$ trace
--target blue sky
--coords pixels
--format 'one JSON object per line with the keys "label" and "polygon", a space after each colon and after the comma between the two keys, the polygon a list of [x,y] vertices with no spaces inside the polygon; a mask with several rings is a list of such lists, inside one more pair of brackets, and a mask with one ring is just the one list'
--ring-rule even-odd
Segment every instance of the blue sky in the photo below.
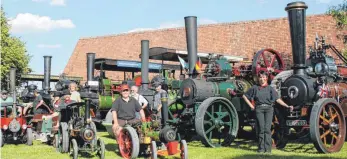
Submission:
{"label": "blue sky", "polygon": [[[30,63],[30,67],[35,71],[32,73],[43,73],[43,55],[52,55],[52,74],[56,75],[62,72],[79,38],[84,37],[108,35],[141,30],[162,28],[177,27],[183,26],[185,16],[197,16],[199,24],[230,22],[253,20],[283,17],[287,17],[287,12],[284,11],[286,4],[293,1],[287,0],[245,0],[241,1],[229,0],[212,0],[208,1],[200,0],[129,0],[125,1],[115,0],[3,0],[3,6],[12,26],[12,35],[19,37],[25,42],[28,52],[32,57]],[[308,6],[307,15],[318,14],[325,13],[331,5],[341,4],[342,0],[305,0]]]}

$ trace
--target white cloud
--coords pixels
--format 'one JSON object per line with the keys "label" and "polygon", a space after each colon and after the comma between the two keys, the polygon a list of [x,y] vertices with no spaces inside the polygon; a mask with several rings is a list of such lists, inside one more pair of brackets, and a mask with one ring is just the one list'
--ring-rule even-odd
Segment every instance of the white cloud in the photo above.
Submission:
{"label": "white cloud", "polygon": [[66,6],[66,0],[31,0],[34,2],[39,3],[51,1],[50,2],[49,4],[52,6]]}
{"label": "white cloud", "polygon": [[[155,28],[136,28],[129,31],[128,32],[128,33],[133,32],[138,32],[151,30],[162,29],[169,28],[173,28],[184,27],[184,20],[180,21],[173,21],[165,22],[160,24],[159,27]],[[205,19],[203,18],[199,19],[198,17],[198,25],[213,24],[217,23],[219,22],[209,19]]]}
{"label": "white cloud", "polygon": [[40,44],[36,46],[39,48],[61,48],[61,44],[52,44],[54,45],[46,44]]}
{"label": "white cloud", "polygon": [[137,28],[133,29],[129,31],[128,32],[128,33],[135,32],[139,32],[151,30],[156,30],[153,28]]}
{"label": "white cloud", "polygon": [[40,32],[46,32],[55,29],[63,28],[64,29],[71,29],[76,27],[70,19],[66,19],[54,20],[47,16],[44,16],[34,15],[30,13],[19,13],[14,19],[10,18],[9,24],[13,27],[11,27],[11,32],[16,33]]}
{"label": "white cloud", "polygon": [[65,5],[65,0],[52,0],[50,3],[50,5],[55,6],[65,6],[66,4]]}

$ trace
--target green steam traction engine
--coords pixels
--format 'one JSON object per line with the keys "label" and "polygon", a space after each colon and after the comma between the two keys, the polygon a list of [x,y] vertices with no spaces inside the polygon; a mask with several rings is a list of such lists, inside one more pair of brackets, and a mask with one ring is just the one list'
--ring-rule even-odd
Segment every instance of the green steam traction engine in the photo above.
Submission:
{"label": "green steam traction engine", "polygon": [[[169,117],[168,124],[178,133],[178,137],[182,139],[188,140],[194,135],[198,135],[204,145],[211,147],[228,146],[237,136],[239,128],[246,126],[254,126],[255,122],[255,114],[244,101],[242,98],[243,93],[247,91],[257,80],[255,75],[260,71],[265,71],[270,74],[269,81],[282,71],[284,70],[284,63],[278,52],[272,49],[264,49],[257,52],[254,57],[251,65],[246,66],[244,65],[232,68],[228,61],[225,57],[210,55],[206,61],[209,61],[205,68],[203,73],[199,75],[193,70],[197,59],[197,17],[185,17],[189,67],[189,77],[181,83],[178,98],[175,103],[169,105]],[[175,111],[171,111],[170,107],[175,107],[177,103],[184,106],[183,109],[179,109]]]}

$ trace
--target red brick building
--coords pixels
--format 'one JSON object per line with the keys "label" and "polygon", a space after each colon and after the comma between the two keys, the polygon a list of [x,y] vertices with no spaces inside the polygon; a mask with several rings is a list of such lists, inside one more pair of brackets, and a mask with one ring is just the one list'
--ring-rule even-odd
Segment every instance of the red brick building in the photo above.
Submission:
{"label": "red brick building", "polygon": [[[242,22],[224,23],[205,25],[198,26],[198,52],[213,52],[222,53],[228,55],[244,56],[252,59],[253,54],[257,51],[263,48],[272,48],[286,55],[284,58],[292,59],[289,26],[287,18],[280,18],[276,19],[272,19],[249,21]],[[141,40],[149,40],[151,47],[164,47],[182,50],[186,50],[186,46],[185,27],[174,28],[119,34],[94,37],[80,38],[63,72],[70,76],[79,76],[86,80],[86,53],[91,52],[96,53],[96,58],[107,58],[133,60],[140,61],[139,55],[141,51]],[[313,15],[306,18],[307,38],[307,45],[312,46],[316,34],[326,36],[327,43],[336,45],[337,49],[342,50],[344,46],[343,40],[337,37],[340,34],[347,35],[336,28],[336,22],[331,16],[323,15]],[[114,80],[123,79],[123,72],[106,72],[106,76]],[[159,61],[150,61],[154,63]]]}

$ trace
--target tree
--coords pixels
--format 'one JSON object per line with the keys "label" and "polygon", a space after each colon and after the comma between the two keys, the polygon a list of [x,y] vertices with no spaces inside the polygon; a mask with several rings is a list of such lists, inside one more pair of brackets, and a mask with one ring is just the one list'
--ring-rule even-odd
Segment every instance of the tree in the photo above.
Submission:
{"label": "tree", "polygon": [[[344,0],[341,5],[340,3],[339,5],[330,7],[327,13],[333,17],[334,17],[337,23],[337,25],[338,29],[345,30],[347,30],[347,0]],[[343,55],[347,58],[347,39],[347,35],[341,35],[340,38],[344,40],[345,46],[343,53]]]}
{"label": "tree", "polygon": [[1,7],[1,51],[0,49],[1,55],[1,64],[0,68],[1,72],[1,85],[2,89],[7,87],[7,82],[9,75],[9,70],[12,66],[13,67],[17,68],[16,72],[18,73],[16,74],[28,73],[32,71],[29,67],[30,56],[27,53],[26,46],[25,48],[25,43],[21,41],[18,37],[11,36],[9,30],[10,30],[10,26],[9,24],[2,6]]}

